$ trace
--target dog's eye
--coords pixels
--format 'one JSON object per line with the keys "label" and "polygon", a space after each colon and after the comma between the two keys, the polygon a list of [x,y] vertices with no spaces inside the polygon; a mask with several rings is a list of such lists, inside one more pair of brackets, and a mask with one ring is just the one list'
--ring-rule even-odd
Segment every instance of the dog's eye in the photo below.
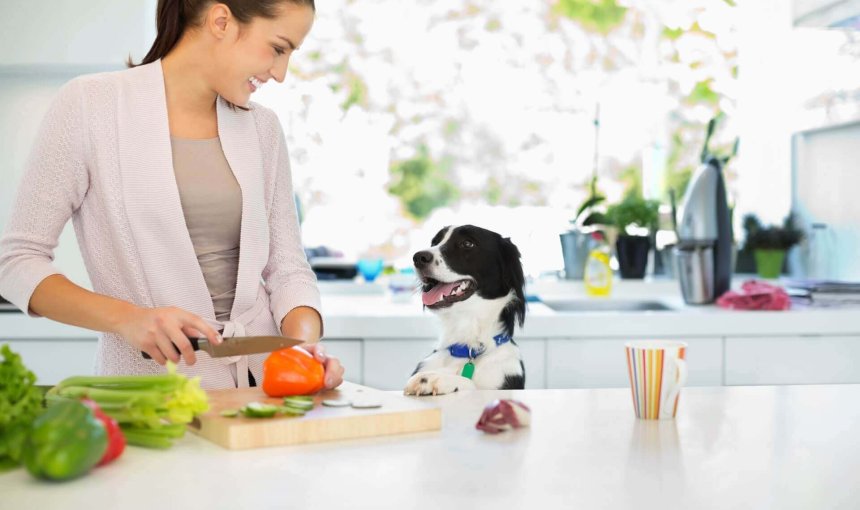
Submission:
{"label": "dog's eye", "polygon": [[470,249],[474,248],[475,244],[472,241],[468,240],[464,240],[460,242],[460,246],[461,248]]}

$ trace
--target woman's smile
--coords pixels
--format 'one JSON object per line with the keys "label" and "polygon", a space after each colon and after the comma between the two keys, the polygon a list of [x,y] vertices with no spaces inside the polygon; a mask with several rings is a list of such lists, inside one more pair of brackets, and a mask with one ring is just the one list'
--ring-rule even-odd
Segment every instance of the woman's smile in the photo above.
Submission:
{"label": "woman's smile", "polygon": [[252,93],[254,92],[264,84],[264,82],[255,77],[251,77],[248,81],[250,89]]}

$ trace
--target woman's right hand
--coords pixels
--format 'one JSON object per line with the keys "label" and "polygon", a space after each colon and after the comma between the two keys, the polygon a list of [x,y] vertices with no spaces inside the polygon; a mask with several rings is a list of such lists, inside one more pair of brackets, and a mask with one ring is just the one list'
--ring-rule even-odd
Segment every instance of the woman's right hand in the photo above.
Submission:
{"label": "woman's right hand", "polygon": [[196,357],[188,337],[201,338],[205,337],[213,346],[221,343],[222,339],[218,332],[199,317],[187,311],[174,307],[145,308],[137,306],[127,317],[117,332],[128,342],[139,350],[147,353],[150,357],[161,365],[165,365],[168,359],[177,364],[182,355],[187,365],[193,365],[196,361]]}

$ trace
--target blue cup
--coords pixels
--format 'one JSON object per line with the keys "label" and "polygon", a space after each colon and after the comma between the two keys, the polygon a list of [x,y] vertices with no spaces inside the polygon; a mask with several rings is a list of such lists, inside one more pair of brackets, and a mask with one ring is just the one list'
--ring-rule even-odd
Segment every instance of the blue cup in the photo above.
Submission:
{"label": "blue cup", "polygon": [[383,269],[383,262],[382,258],[363,258],[358,261],[357,267],[360,274],[361,274],[365,281],[369,282],[373,282]]}

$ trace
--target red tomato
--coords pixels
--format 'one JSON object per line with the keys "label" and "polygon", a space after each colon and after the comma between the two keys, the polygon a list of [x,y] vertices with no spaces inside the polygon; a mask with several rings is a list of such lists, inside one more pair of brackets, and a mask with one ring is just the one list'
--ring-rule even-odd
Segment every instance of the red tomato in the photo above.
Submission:
{"label": "red tomato", "polygon": [[263,382],[262,387],[265,393],[271,397],[277,397],[312,394],[324,388],[324,366],[311,355],[299,347],[293,347],[272,352],[263,364]]}

